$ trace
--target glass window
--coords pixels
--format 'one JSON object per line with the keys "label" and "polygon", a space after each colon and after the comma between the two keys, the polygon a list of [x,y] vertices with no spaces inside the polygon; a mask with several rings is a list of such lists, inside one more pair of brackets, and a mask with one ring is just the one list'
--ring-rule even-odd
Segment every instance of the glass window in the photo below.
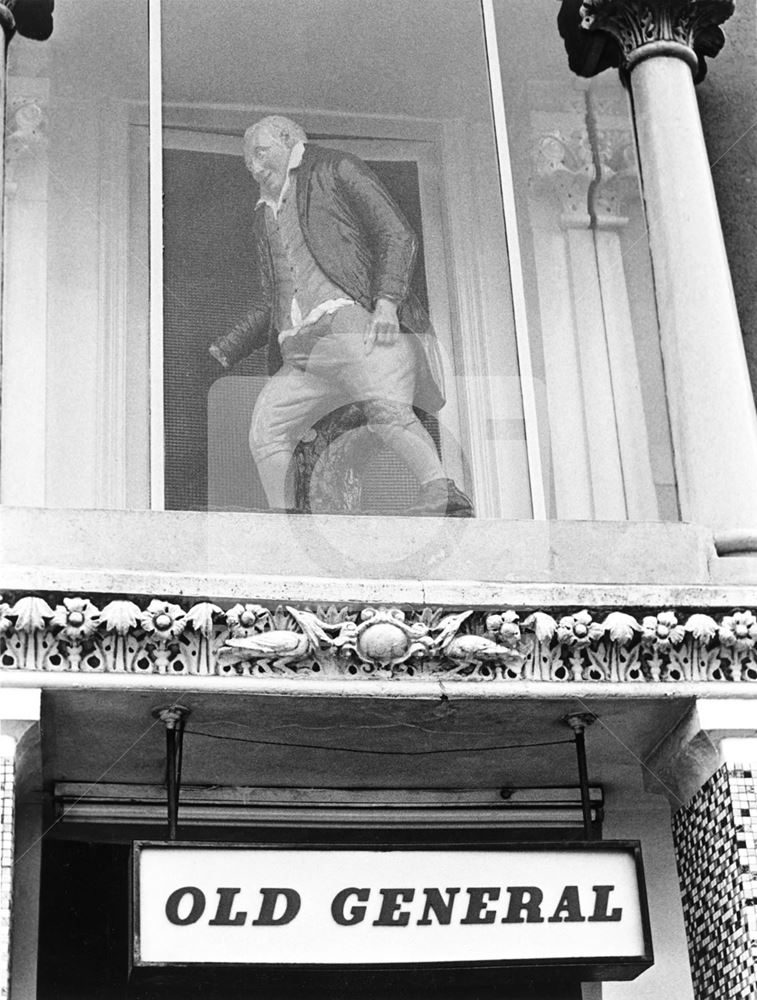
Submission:
{"label": "glass window", "polygon": [[10,48],[3,394],[2,501],[19,505],[225,511],[297,510],[318,513],[432,513],[507,519],[676,519],[677,505],[649,257],[638,188],[629,111],[615,75],[582,82],[568,71],[551,0],[446,0],[409,4],[399,0],[226,0],[211,16],[201,0],[141,0],[127,5],[95,0],[71,0],[56,13],[54,36],[45,44],[16,39]]}
{"label": "glass window", "polygon": [[[364,4],[226,0],[223,18],[208,20],[205,6],[193,0],[163,0],[163,23],[165,246],[163,361],[165,500],[167,508],[260,509],[297,506],[306,510],[393,513],[415,509],[422,483],[446,477],[473,500],[478,516],[521,518],[532,514],[523,405],[481,9],[467,0],[408,5],[395,0]],[[395,343],[363,343],[365,328],[379,322],[382,297],[398,307],[400,331]],[[300,125],[307,140],[303,162],[288,172],[295,143],[273,126],[249,134],[250,127],[274,114]],[[207,351],[216,337],[228,357],[226,371]],[[325,305],[342,300],[343,304],[314,321]],[[285,180],[292,198],[275,204]],[[272,205],[257,204],[269,184]],[[278,188],[269,182],[279,168]],[[252,162],[258,145],[262,164]]]}

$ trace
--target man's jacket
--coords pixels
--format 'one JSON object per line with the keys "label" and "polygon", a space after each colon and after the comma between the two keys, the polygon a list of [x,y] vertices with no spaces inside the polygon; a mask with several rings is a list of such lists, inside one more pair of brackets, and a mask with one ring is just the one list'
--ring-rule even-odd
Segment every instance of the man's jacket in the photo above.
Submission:
{"label": "man's jacket", "polygon": [[[349,297],[371,312],[378,298],[387,298],[398,304],[401,328],[416,339],[419,348],[416,387],[416,405],[432,413],[444,405],[442,370],[437,341],[428,316],[409,286],[417,254],[417,239],[397,205],[369,168],[356,156],[307,143],[302,161],[295,173],[297,209],[305,242],[319,267]],[[282,362],[274,320],[276,296],[274,272],[263,209],[254,214],[253,237],[256,261],[254,286],[251,293],[251,308],[244,319],[214,343],[231,366],[254,350],[267,344],[269,374],[278,370]]]}

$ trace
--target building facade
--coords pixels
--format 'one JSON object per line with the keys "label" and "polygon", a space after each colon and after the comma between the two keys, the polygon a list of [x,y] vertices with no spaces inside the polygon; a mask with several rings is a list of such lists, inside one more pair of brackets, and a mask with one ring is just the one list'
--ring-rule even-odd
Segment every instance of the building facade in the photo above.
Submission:
{"label": "building facade", "polygon": [[[755,6],[741,0],[449,0],[361,2],[145,0],[134,2],[17,0],[0,6],[6,38],[0,605],[2,803],[0,996],[18,1000],[316,995],[425,996],[729,1000],[757,997],[757,413],[757,293],[751,276],[757,259]],[[447,400],[439,412],[417,412],[448,475],[472,498],[475,517],[407,516],[420,486],[354,401],[302,435],[293,465],[297,511],[271,512],[246,441],[251,410],[269,376],[257,354],[222,371],[207,346],[249,310],[256,265],[250,237],[259,191],[243,164],[241,135],[270,113],[295,118],[313,143],[367,161],[419,241],[411,289],[432,319]],[[349,891],[324,925],[299,936],[284,877],[324,892],[332,866]],[[271,870],[248,928],[230,880],[247,853]],[[146,921],[149,890],[176,863],[177,895],[158,899],[162,931]],[[249,930],[250,952],[205,954],[207,941]],[[195,942],[179,954],[162,948],[169,923]],[[501,932],[480,954],[470,942],[478,924]],[[403,874],[402,888],[377,881],[386,858]],[[629,882],[608,873],[614,850]]]}

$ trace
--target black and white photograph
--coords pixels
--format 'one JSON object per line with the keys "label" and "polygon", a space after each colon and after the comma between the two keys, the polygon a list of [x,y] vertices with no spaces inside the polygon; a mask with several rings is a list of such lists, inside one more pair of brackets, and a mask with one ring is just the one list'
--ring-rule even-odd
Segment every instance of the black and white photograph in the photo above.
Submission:
{"label": "black and white photograph", "polygon": [[751,0],[0,0],[3,200],[0,206],[0,1000],[757,1000],[757,5]]}

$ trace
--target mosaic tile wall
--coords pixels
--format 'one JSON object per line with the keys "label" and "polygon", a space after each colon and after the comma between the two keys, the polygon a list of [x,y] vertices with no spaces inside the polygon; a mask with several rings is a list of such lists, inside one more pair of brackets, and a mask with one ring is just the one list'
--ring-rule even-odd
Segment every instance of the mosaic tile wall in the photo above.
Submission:
{"label": "mosaic tile wall", "polygon": [[14,760],[0,755],[0,1000],[6,1000],[9,994],[10,924],[13,866],[14,798]]}
{"label": "mosaic tile wall", "polygon": [[756,1000],[757,991],[757,771],[724,764],[686,805],[674,815],[673,827],[694,988],[696,1000]]}

